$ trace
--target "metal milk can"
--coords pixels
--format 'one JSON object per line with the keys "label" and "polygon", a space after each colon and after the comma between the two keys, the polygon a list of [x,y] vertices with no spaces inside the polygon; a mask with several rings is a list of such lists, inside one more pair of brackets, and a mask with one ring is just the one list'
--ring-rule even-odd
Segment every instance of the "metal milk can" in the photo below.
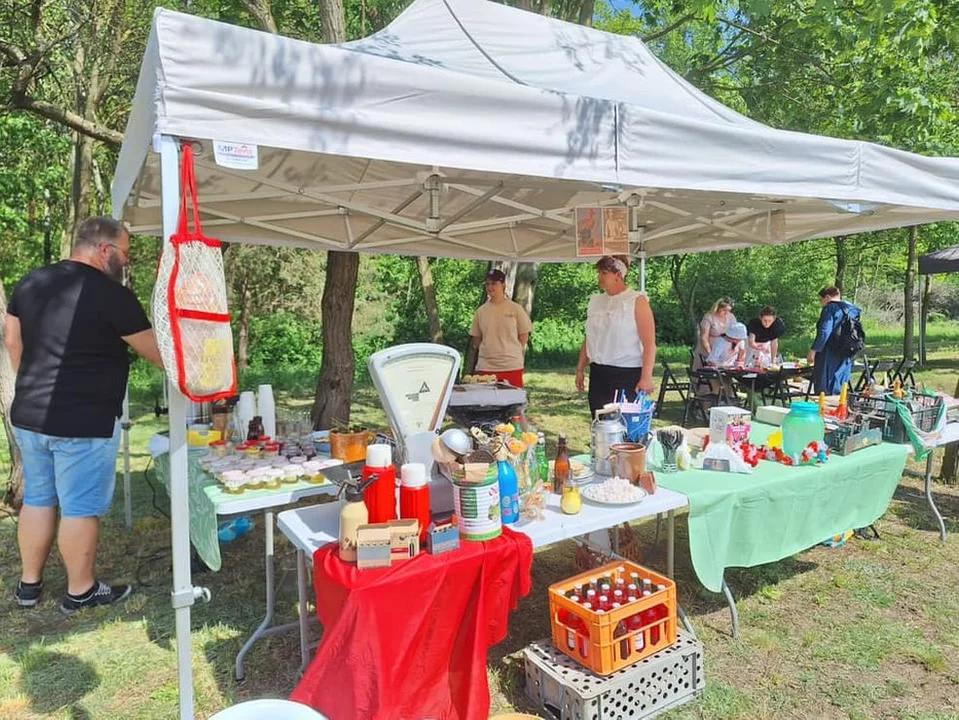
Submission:
{"label": "metal milk can", "polygon": [[591,450],[592,466],[595,473],[602,475],[612,475],[612,470],[609,459],[612,445],[625,442],[626,436],[626,424],[622,416],[620,407],[616,405],[597,410],[591,426]]}

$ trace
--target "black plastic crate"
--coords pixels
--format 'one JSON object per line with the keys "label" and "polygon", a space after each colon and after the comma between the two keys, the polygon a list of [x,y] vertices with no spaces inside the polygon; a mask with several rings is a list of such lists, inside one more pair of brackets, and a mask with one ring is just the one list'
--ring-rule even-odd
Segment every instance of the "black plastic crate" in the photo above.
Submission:
{"label": "black plastic crate", "polygon": [[[905,426],[889,394],[874,396],[866,396],[852,391],[849,395],[850,409],[865,414],[885,416],[885,426],[883,430],[883,441],[902,444],[910,442]],[[919,430],[926,432],[931,431],[935,426],[942,400],[940,397],[916,394],[905,403],[912,406],[911,415],[914,423]]]}

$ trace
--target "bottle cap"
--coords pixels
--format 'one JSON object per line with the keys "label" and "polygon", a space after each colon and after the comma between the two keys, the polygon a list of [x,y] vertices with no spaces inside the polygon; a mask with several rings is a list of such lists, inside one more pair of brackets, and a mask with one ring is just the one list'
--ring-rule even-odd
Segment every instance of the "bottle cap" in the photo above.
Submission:
{"label": "bottle cap", "polygon": [[427,483],[426,469],[424,464],[420,463],[408,463],[401,466],[401,483],[402,487],[417,488],[425,486]]}
{"label": "bottle cap", "polygon": [[383,468],[390,466],[392,463],[392,448],[386,444],[372,444],[367,446],[366,457],[366,465],[370,467]]}

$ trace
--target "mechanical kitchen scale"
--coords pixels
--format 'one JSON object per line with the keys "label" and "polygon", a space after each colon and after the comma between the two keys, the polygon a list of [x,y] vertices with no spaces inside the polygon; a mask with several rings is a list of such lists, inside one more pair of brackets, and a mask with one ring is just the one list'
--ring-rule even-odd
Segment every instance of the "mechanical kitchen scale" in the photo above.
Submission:
{"label": "mechanical kitchen scale", "polygon": [[369,359],[369,371],[392,429],[402,463],[419,463],[424,465],[431,480],[430,487],[431,510],[435,513],[450,512],[453,507],[453,492],[451,483],[436,470],[431,448],[446,414],[446,410],[460,367],[460,354],[448,346],[426,343],[414,343],[391,347],[373,354]]}

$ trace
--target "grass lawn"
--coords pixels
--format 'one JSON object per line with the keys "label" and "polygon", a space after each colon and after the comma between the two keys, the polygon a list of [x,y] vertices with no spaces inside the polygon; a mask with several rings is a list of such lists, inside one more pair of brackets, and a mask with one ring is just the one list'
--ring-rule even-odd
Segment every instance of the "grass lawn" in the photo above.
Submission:
{"label": "grass lawn", "polygon": [[[707,691],[701,700],[671,713],[669,718],[959,718],[959,563],[959,489],[938,485],[934,492],[951,534],[942,545],[916,479],[904,478],[887,514],[878,522],[881,542],[854,541],[839,549],[817,547],[781,562],[726,573],[739,601],[742,637],[734,642],[724,601],[700,587],[689,563],[684,518],[677,521],[677,576],[680,598],[706,648]],[[138,404],[133,446],[135,526],[129,533],[123,527],[120,499],[105,524],[99,562],[103,578],[134,581],[138,591],[125,605],[66,619],[56,609],[66,581],[58,558],[52,559],[46,575],[46,599],[36,611],[21,611],[11,596],[19,572],[15,521],[8,516],[0,521],[0,718],[175,718],[177,690],[169,546],[168,500],[161,489],[153,496],[146,441],[165,424],[152,416],[152,400]],[[210,587],[214,601],[193,608],[193,652],[197,717],[206,717],[234,702],[257,696],[286,696],[295,685],[299,654],[295,632],[262,641],[248,657],[247,680],[239,685],[232,678],[235,653],[262,618],[264,590],[262,568],[263,528],[259,517],[254,532],[224,547],[223,570],[194,577],[195,584]],[[511,618],[509,637],[489,653],[489,672],[494,710],[524,709],[521,650],[528,642],[548,635],[546,586],[573,573],[573,544],[566,543],[537,552],[533,569],[534,588]],[[589,432],[584,398],[575,394],[572,370],[529,372],[530,419],[551,438],[565,431],[576,449],[584,446]],[[953,391],[959,362],[959,333],[950,332],[934,349],[920,379],[929,386]],[[277,533],[278,611],[281,621],[295,618],[295,558],[289,543]],[[357,390],[354,420],[380,425],[384,419],[371,388]],[[649,565],[662,568],[665,548],[654,546],[652,525],[641,526]],[[681,409],[672,401],[665,416],[675,420]],[[291,406],[309,402],[281,396],[280,401]]]}

